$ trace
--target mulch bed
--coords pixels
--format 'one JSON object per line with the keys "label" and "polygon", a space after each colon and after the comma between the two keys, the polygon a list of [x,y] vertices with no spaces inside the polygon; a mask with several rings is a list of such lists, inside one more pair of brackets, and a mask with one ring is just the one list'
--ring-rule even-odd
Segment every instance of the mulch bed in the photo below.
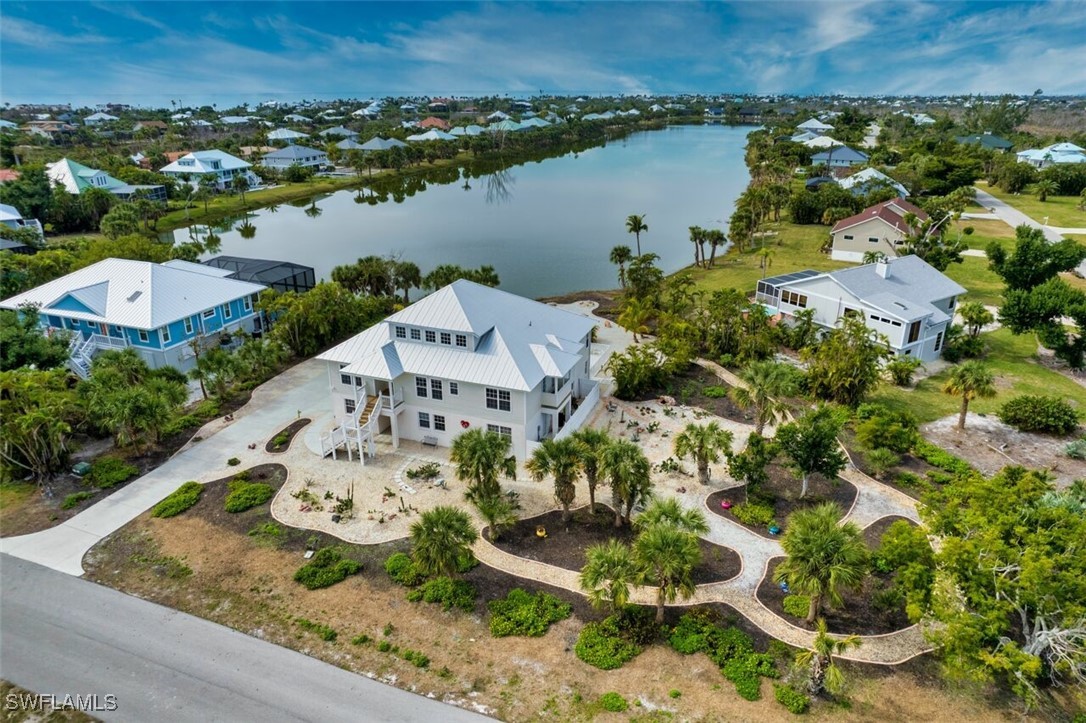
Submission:
{"label": "mulch bed", "polygon": [[[807,496],[799,499],[801,483],[790,470],[775,463],[768,467],[770,480],[758,489],[758,495],[774,498],[775,518],[783,533],[789,515],[796,511],[816,506],[824,502],[835,502],[840,509],[842,518],[848,511],[859,493],[853,484],[841,479],[829,480],[821,475],[815,474],[810,475]],[[727,518],[764,537],[774,539],[769,533],[767,527],[747,525],[736,518],[731,510],[724,510],[721,506],[722,500],[729,500],[735,505],[746,499],[744,486],[712,493],[706,500],[707,507],[715,514]]]}
{"label": "mulch bed", "polygon": [[[293,422],[286,428],[272,436],[265,445],[266,452],[271,453],[286,452],[289,448],[295,435],[312,421],[308,418],[299,418]],[[287,436],[286,442],[280,445],[275,445],[274,440],[281,436]]]}
{"label": "mulch bed", "polygon": [[683,370],[673,375],[662,385],[648,390],[636,399],[628,401],[643,401],[656,400],[663,396],[673,397],[677,404],[700,408],[716,416],[745,424],[753,424],[754,418],[753,412],[741,409],[727,396],[718,398],[706,396],[704,392],[706,387],[720,387],[726,390],[730,389],[726,382],[718,377],[713,372],[695,364],[691,364]]}
{"label": "mulch bed", "polygon": [[[588,506],[575,510],[569,524],[562,524],[560,511],[553,511],[534,517],[520,520],[510,529],[504,531],[495,545],[500,549],[523,558],[553,565],[569,570],[580,571],[586,562],[585,552],[588,547],[614,539],[630,544],[636,536],[636,531],[629,526],[613,527],[614,513],[604,505],[598,504],[595,516],[589,513]],[[724,581],[739,574],[742,565],[740,556],[733,550],[698,538],[703,560],[692,573],[695,584]],[[538,525],[544,526],[547,533],[546,539],[539,538],[536,533]]]}
{"label": "mulch bed", "polygon": [[[887,583],[888,577],[876,575],[868,575],[859,591],[846,590],[843,594],[843,605],[836,609],[829,609],[824,601],[820,615],[825,619],[829,631],[836,634],[878,635],[897,631],[911,626],[902,606],[898,609],[890,610],[878,609],[874,604],[875,594]],[[767,607],[795,626],[814,631],[816,625],[807,623],[803,617],[797,618],[785,612],[782,605],[785,594],[773,580],[773,574],[778,564],[784,560],[784,556],[770,559],[766,573],[757,590],[757,597]]]}

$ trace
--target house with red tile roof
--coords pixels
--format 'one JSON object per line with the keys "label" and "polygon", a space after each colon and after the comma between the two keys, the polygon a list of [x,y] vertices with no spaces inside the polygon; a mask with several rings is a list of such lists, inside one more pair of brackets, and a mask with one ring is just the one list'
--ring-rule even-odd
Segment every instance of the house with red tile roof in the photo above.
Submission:
{"label": "house with red tile roof", "polygon": [[422,120],[417,123],[417,128],[428,129],[433,128],[444,131],[448,131],[452,125],[448,121],[431,116]]}
{"label": "house with red tile roof", "polygon": [[831,259],[861,263],[866,252],[880,252],[888,258],[897,258],[899,248],[915,230],[905,219],[909,213],[922,222],[930,218],[923,210],[902,199],[893,199],[867,208],[860,213],[839,221],[831,230],[832,242]]}

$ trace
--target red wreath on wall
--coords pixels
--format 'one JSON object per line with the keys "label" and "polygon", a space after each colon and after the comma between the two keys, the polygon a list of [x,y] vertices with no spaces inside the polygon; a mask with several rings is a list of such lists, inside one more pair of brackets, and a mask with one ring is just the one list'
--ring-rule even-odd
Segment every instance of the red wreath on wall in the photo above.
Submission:
{"label": "red wreath on wall", "polygon": [[470,425],[470,423],[466,420],[462,420],[461,419],[460,424],[462,428],[467,429]]}

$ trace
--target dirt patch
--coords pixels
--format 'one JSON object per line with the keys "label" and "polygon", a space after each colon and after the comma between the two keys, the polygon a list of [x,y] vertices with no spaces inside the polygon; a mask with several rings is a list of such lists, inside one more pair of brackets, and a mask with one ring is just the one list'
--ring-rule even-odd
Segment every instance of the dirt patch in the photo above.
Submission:
{"label": "dirt patch", "polygon": [[677,404],[700,408],[716,416],[744,424],[754,424],[754,416],[752,412],[740,408],[727,396],[708,396],[705,392],[706,388],[729,390],[728,385],[711,371],[695,364],[691,364],[682,371],[673,375],[661,386],[647,391],[637,399],[629,401],[645,401],[657,399],[666,396],[673,398]]}
{"label": "dirt patch", "polygon": [[[843,605],[831,610],[825,601],[819,616],[824,618],[830,632],[840,634],[878,635],[893,632],[911,626],[905,613],[903,601],[895,606],[880,607],[878,593],[886,587],[888,580],[885,576],[868,575],[860,589],[855,591],[847,590],[843,592]],[[813,631],[816,625],[807,623],[803,617],[798,618],[784,612],[783,601],[786,594],[777,583],[773,582],[773,574],[776,568],[785,558],[783,556],[771,559],[767,567],[767,573],[758,587],[757,597],[768,608],[794,625]]]}
{"label": "dirt patch", "polygon": [[[586,563],[585,551],[588,547],[614,539],[630,544],[636,536],[636,531],[629,526],[613,527],[614,513],[610,508],[599,504],[594,516],[586,507],[575,510],[569,524],[561,521],[561,510],[518,521],[514,527],[504,532],[495,545],[501,549],[518,556],[575,571],[580,571]],[[699,538],[702,560],[692,573],[695,584],[724,581],[738,575],[742,568],[741,558],[735,551]],[[539,537],[536,530],[543,525],[547,534],[546,538]]]}
{"label": "dirt patch", "polygon": [[300,418],[291,423],[288,427],[275,434],[265,445],[265,451],[269,453],[275,453],[284,452],[289,449],[295,435],[312,421],[308,418]]}
{"label": "dirt patch", "polygon": [[570,304],[582,301],[594,301],[598,306],[591,312],[596,316],[607,318],[614,320],[618,316],[621,297],[621,291],[617,290],[607,291],[597,290],[599,291],[584,291],[538,299],[541,303],[556,304]]}
{"label": "dirt patch", "polygon": [[969,413],[965,430],[957,431],[957,414],[923,425],[920,429],[921,434],[931,442],[964,459],[985,475],[993,475],[1007,465],[1019,465],[1035,469],[1044,469],[1052,474],[1057,488],[1065,487],[1075,480],[1086,477],[1086,461],[1075,460],[1066,456],[1063,449],[1072,437],[1060,438],[1047,435],[1020,432],[992,416]]}
{"label": "dirt patch", "polygon": [[[847,481],[837,478],[831,481],[818,474],[810,475],[807,496],[799,498],[801,483],[790,470],[775,463],[768,467],[769,481],[757,489],[755,496],[772,501],[775,513],[774,520],[784,531],[788,517],[795,511],[810,508],[826,502],[833,502],[838,506],[842,517],[850,510],[858,494],[856,487]],[[736,505],[746,500],[746,485],[710,493],[706,501],[707,508],[713,513],[731,520],[751,531],[768,539],[776,539],[768,531],[768,527],[749,525],[737,519],[731,509],[726,510],[720,505],[725,499]]]}

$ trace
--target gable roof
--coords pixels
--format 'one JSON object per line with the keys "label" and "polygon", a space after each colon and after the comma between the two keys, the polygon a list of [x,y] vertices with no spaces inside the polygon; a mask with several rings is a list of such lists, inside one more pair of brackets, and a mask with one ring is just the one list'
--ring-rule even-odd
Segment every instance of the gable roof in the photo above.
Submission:
{"label": "gable roof", "polygon": [[822,122],[814,118],[812,118],[796,126],[798,129],[823,131],[828,130],[833,130],[834,126]]}
{"label": "gable roof", "polygon": [[[194,151],[183,155],[160,170],[160,172],[194,173],[214,173],[218,170],[244,169],[252,167],[249,163],[220,150]],[[220,168],[216,169],[211,166],[211,161],[219,161]],[[193,160],[193,165],[181,165],[181,161],[188,161]]]}
{"label": "gable roof", "polygon": [[[88,188],[94,187],[108,190],[125,186],[126,184],[102,171],[85,166],[67,158],[63,158],[59,161],[46,165],[46,173],[52,183],[62,185],[69,193],[78,194]],[[90,179],[99,175],[105,178],[105,185],[98,185],[90,182]]]}
{"label": "gable roof", "polygon": [[[904,186],[889,176],[874,168],[866,168],[843,179],[838,182],[841,187],[851,191],[853,188],[862,189],[867,186],[882,183],[888,184],[893,188],[902,196],[908,196],[908,191]],[[924,213],[920,209],[916,209],[913,213],[919,212]]]}
{"label": "gable roof", "polygon": [[855,150],[846,145],[843,145],[832,148],[831,150],[821,152],[812,156],[812,162],[816,160],[820,160],[828,162],[831,158],[839,160],[852,161],[867,161],[869,157],[865,154]]}
{"label": "gable roof", "polygon": [[909,233],[910,229],[904,219],[905,213],[913,213],[921,222],[926,220],[930,217],[921,209],[902,199],[892,199],[867,208],[858,214],[839,221],[831,230],[832,235],[872,219],[877,218],[903,234]]}
{"label": "gable roof", "polygon": [[[592,319],[496,289],[465,280],[458,280],[389,317],[385,320],[322,354],[318,358],[345,364],[344,373],[390,379],[408,373],[525,391],[535,388],[544,376],[562,376],[580,360],[581,341],[596,324]],[[474,335],[477,340],[474,350],[395,338],[393,329],[397,324]]]}
{"label": "gable roof", "polygon": [[434,128],[442,130],[446,130],[450,128],[450,123],[443,119],[430,116],[418,122],[417,126],[421,128]]}
{"label": "gable roof", "polygon": [[263,156],[264,160],[271,159],[299,160],[316,156],[327,156],[325,151],[298,145],[288,145],[287,147],[268,153]]}
{"label": "gable roof", "polygon": [[154,329],[244,296],[257,293],[267,287],[262,285],[222,278],[173,265],[111,258],[99,262],[0,302],[0,308],[15,309],[26,303],[37,304],[43,314],[54,312],[66,317],[147,330]]}
{"label": "gable roof", "polygon": [[979,145],[984,148],[998,150],[1006,150],[1013,147],[1012,143],[1001,137],[988,133],[978,134],[956,137],[957,142],[963,144]]}
{"label": "gable roof", "polygon": [[282,128],[269,132],[266,137],[270,140],[290,140],[304,138],[309,138],[308,134],[303,133],[287,129]]}

